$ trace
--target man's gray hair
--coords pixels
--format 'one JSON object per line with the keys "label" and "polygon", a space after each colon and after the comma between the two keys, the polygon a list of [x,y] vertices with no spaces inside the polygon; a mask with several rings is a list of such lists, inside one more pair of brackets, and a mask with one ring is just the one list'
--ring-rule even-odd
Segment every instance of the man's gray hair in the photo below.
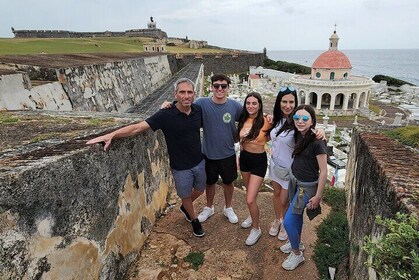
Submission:
{"label": "man's gray hair", "polygon": [[187,78],[181,78],[177,80],[174,84],[175,91],[177,92],[178,88],[178,85],[182,83],[186,83],[185,82],[191,85],[194,91],[195,91],[195,85],[193,81]]}

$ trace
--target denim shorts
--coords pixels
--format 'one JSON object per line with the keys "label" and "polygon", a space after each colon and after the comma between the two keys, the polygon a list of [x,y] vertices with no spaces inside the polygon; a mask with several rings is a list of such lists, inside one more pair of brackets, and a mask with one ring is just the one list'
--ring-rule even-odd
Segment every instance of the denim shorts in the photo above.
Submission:
{"label": "denim shorts", "polygon": [[175,182],[175,186],[178,196],[183,199],[188,197],[192,194],[192,190],[195,189],[198,191],[203,192],[205,189],[206,184],[205,161],[206,160],[202,160],[199,164],[194,167],[190,169],[183,170],[179,170],[171,169],[173,177]]}

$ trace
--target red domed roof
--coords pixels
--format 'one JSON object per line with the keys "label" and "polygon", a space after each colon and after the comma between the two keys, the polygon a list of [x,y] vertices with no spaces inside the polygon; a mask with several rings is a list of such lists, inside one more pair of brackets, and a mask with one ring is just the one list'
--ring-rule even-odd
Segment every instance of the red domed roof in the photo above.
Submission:
{"label": "red domed roof", "polygon": [[351,69],[352,67],[350,62],[346,55],[340,51],[336,50],[328,50],[320,55],[315,61],[312,66],[312,68],[319,68],[338,69]]}

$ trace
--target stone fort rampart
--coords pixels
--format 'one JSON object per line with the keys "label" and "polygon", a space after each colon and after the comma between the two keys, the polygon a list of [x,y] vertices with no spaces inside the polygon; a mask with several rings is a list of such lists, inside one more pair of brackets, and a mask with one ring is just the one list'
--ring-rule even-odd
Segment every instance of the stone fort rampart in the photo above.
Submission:
{"label": "stone fort rampart", "polygon": [[[40,109],[45,110],[68,111],[124,112],[129,108],[137,104],[144,98],[165,84],[171,76],[179,70],[192,63],[199,63],[204,65],[205,74],[218,73],[232,73],[248,71],[249,66],[258,66],[263,65],[264,53],[252,53],[230,54],[223,54],[185,55],[181,56],[171,55],[157,55],[146,57],[132,57],[128,59],[117,61],[111,59],[106,62],[93,65],[61,67],[35,66],[26,64],[6,57],[0,58],[0,69],[5,69],[16,72],[1,77],[3,81],[0,85],[0,109],[7,110]],[[55,56],[44,55],[41,60],[53,62],[60,59]],[[68,59],[82,61],[88,57],[71,55]],[[33,57],[27,57],[26,61],[31,60]],[[42,84],[36,84],[42,80]]]}
{"label": "stone fort rampart", "polygon": [[135,29],[118,32],[111,31],[97,32],[78,32],[62,30],[16,30],[12,28],[15,38],[82,38],[105,37],[121,37],[125,36],[132,37],[145,37],[154,38],[158,39],[167,38],[167,33],[161,30],[156,28],[152,29]]}

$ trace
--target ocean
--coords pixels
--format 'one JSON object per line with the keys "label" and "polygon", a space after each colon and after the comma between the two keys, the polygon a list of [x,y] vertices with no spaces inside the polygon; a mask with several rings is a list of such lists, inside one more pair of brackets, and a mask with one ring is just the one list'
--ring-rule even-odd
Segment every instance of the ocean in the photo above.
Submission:
{"label": "ocean", "polygon": [[[380,74],[389,76],[409,82],[419,86],[419,49],[382,49],[378,50],[341,50],[349,59],[352,65],[352,75],[362,75],[370,77]],[[311,67],[317,57],[326,50],[308,50],[306,51],[266,51],[269,58],[276,61],[280,60],[300,64]]]}

